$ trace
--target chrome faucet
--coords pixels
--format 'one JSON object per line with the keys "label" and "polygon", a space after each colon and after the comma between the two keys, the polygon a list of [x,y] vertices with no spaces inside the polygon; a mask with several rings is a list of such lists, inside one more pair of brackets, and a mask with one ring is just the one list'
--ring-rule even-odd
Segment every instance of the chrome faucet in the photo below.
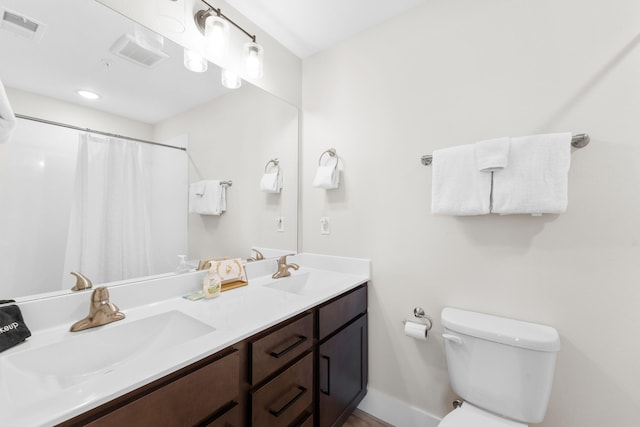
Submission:
{"label": "chrome faucet", "polygon": [[76,282],[75,286],[70,289],[73,291],[78,291],[87,289],[92,288],[92,284],[91,280],[81,273],[77,272],[71,272],[70,274],[76,277]]}
{"label": "chrome faucet", "polygon": [[265,259],[262,253],[256,249],[254,248],[252,248],[252,252],[253,251],[256,253],[256,257],[251,257],[247,258],[247,262],[252,262],[256,261],[263,260]]}
{"label": "chrome faucet", "polygon": [[87,317],[73,324],[70,329],[71,332],[75,332],[107,324],[116,321],[121,320],[125,318],[125,314],[119,311],[119,308],[114,304],[109,301],[109,293],[107,287],[98,287],[93,292],[91,298],[90,312]]}
{"label": "chrome faucet", "polygon": [[273,279],[276,279],[286,277],[291,275],[289,269],[293,268],[295,270],[299,270],[299,265],[295,264],[296,263],[287,264],[287,259],[286,261],[287,256],[292,256],[296,254],[288,254],[280,257],[277,261],[277,271],[272,276]]}

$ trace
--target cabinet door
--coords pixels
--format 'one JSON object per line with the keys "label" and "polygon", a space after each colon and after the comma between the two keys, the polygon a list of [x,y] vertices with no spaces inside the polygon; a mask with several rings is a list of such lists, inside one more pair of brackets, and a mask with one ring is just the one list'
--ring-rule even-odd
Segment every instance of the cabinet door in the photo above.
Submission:
{"label": "cabinet door", "polygon": [[320,427],[325,427],[343,422],[362,399],[366,393],[367,379],[367,315],[365,314],[347,327],[319,346],[319,377],[318,382],[319,410],[317,414]]}

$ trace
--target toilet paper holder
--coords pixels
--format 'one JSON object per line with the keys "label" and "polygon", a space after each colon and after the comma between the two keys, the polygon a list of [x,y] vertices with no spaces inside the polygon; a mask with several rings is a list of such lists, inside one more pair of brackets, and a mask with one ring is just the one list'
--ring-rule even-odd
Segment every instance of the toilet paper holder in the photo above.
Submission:
{"label": "toilet paper holder", "polygon": [[[420,319],[421,319],[426,322],[425,323],[427,327],[427,331],[431,330],[433,323],[432,319],[428,316],[425,313],[424,309],[420,307],[415,307],[414,310],[414,317]],[[403,325],[406,324],[407,320],[402,320]]]}

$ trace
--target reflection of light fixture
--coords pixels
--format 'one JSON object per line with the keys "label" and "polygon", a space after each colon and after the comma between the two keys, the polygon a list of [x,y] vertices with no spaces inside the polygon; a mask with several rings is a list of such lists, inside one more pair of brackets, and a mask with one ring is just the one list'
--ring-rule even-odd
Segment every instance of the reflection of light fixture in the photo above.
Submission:
{"label": "reflection of light fixture", "polygon": [[208,67],[208,63],[206,59],[199,53],[195,51],[184,48],[184,66],[191,71],[196,72],[205,72]]}
{"label": "reflection of light fixture", "polygon": [[242,81],[240,77],[236,73],[226,69],[223,69],[221,73],[221,82],[224,87],[231,89],[236,89],[241,87]]}
{"label": "reflection of light fixture", "polygon": [[248,76],[252,78],[261,78],[263,75],[263,50],[262,46],[254,42],[248,42],[244,44],[243,52],[243,56],[245,63],[245,69]]}
{"label": "reflection of light fixture", "polygon": [[[218,20],[227,22],[233,25],[250,38],[251,42],[245,43],[243,51],[243,55],[245,63],[245,70],[248,76],[252,78],[261,78],[263,74],[263,47],[256,42],[256,36],[249,33],[222,13],[220,9],[215,8],[205,0],[200,0],[209,7],[207,10],[201,10],[196,13],[194,17],[195,24],[202,34],[206,36],[210,44],[216,43],[209,37],[214,37],[214,30],[216,31],[215,35],[217,38],[218,32],[222,35],[222,24],[218,24]],[[209,25],[220,25],[220,29],[209,29]]]}
{"label": "reflection of light fixture", "polygon": [[77,90],[76,92],[81,96],[86,99],[93,100],[99,99],[100,97],[100,95],[94,92],[86,90]]}
{"label": "reflection of light fixture", "polygon": [[226,52],[228,45],[230,33],[229,30],[229,23],[220,16],[211,14],[205,19],[205,35],[209,49],[213,55],[219,56],[223,56]]}

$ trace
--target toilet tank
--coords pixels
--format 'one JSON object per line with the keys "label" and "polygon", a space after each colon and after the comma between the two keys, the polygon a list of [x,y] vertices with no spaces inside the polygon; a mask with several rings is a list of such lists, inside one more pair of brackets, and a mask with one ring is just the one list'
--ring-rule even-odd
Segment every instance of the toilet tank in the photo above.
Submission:
{"label": "toilet tank", "polygon": [[445,349],[451,385],[456,394],[465,400],[481,408],[502,416],[526,423],[540,423],[545,415],[553,381],[556,355],[560,348],[559,335],[555,329],[547,326],[452,308],[444,308],[440,317],[444,327]]}

